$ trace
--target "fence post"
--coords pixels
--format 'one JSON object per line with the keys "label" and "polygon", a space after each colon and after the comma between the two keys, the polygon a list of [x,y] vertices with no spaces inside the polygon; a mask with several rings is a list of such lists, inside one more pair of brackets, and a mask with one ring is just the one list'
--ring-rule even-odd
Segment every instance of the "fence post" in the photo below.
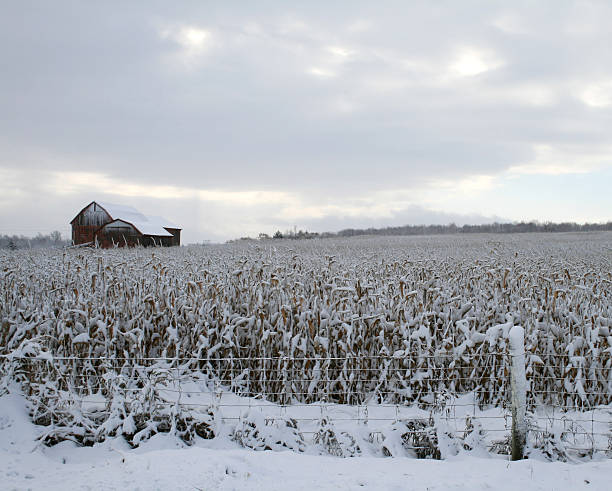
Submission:
{"label": "fence post", "polygon": [[524,330],[522,326],[513,326],[510,331],[509,335],[511,364],[511,397],[512,419],[511,446],[511,456],[512,460],[521,460],[524,456],[524,449],[526,442],[527,425],[526,424],[526,395],[527,385],[525,367]]}

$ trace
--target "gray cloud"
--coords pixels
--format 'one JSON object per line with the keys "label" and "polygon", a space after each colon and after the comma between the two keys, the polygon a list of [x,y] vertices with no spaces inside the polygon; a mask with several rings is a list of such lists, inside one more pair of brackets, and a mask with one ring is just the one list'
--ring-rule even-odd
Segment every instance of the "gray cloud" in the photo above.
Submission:
{"label": "gray cloud", "polygon": [[[286,192],[298,196],[303,207],[334,201],[336,208],[350,197],[401,189],[418,190],[438,181],[458,181],[481,175],[495,176],[536,161],[538,145],[572,145],[573,156],[597,150],[605,155],[611,144],[608,128],[612,110],[612,66],[610,58],[612,7],[604,2],[443,2],[388,2],[383,6],[367,2],[289,4],[285,2],[262,2],[257,5],[194,2],[176,5],[167,2],[91,3],[61,2],[14,2],[4,6],[0,26],[0,108],[0,168],[28,172],[33,179],[47,171],[102,174],[117,181],[205,190]],[[433,211],[431,203],[403,203],[408,213],[387,212],[390,221],[453,218],[453,209]],[[335,208],[325,217],[299,215],[303,223],[328,227],[360,226],[359,218]],[[262,226],[285,223],[264,207],[249,220]],[[207,205],[206,210],[216,209],[226,220],[234,205]],[[46,190],[48,200],[65,200]],[[122,201],[143,199],[122,193]],[[363,215],[362,223],[383,218]],[[484,208],[473,217],[493,215]]]}

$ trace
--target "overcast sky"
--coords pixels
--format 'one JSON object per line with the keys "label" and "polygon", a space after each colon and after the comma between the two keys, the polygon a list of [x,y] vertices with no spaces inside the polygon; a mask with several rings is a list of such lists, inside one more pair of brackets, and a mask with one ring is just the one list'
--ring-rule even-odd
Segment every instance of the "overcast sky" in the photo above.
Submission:
{"label": "overcast sky", "polygon": [[341,228],[429,223],[479,223],[499,220],[608,221],[612,213],[612,2],[565,1],[511,2],[472,1],[374,2],[369,1],[249,2],[75,2],[3,2],[0,18],[0,233],[32,234],[57,229],[69,236],[69,220],[92,199],[132,205],[147,214],[162,215],[184,227],[184,242],[219,240],[291,228],[330,232]]}

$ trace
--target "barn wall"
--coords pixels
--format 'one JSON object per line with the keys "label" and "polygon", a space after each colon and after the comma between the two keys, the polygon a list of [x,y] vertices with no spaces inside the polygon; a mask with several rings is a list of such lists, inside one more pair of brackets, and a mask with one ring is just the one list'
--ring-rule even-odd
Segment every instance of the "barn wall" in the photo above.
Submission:
{"label": "barn wall", "polygon": [[106,223],[110,222],[111,218],[105,210],[95,203],[92,203],[87,207],[71,222],[72,226],[72,239],[74,245],[91,242],[94,240],[94,232]]}
{"label": "barn wall", "polygon": [[112,222],[99,229],[95,236],[99,247],[106,248],[111,248],[115,246],[124,247],[126,246],[131,247],[138,245],[145,245],[143,240],[144,236],[131,225],[124,222]]}
{"label": "barn wall", "polygon": [[168,247],[173,245],[172,243],[173,237],[151,236],[143,236],[144,241],[143,245],[147,247],[150,246],[159,246]]}
{"label": "barn wall", "polygon": [[170,239],[168,245],[171,246],[180,246],[180,241],[181,229],[172,228],[164,227],[167,231],[173,235],[173,237],[167,239]]}
{"label": "barn wall", "polygon": [[168,247],[173,245],[176,240],[174,236],[168,237],[145,235],[141,234],[136,228],[127,222],[119,221],[114,221],[100,228],[95,235],[95,239],[101,248],[126,247],[142,246],[147,247],[163,246]]}

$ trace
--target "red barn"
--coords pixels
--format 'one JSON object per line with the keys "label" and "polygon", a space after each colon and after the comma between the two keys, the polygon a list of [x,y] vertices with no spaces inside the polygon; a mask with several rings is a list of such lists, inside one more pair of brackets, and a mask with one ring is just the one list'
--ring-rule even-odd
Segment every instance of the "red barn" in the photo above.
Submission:
{"label": "red barn", "polygon": [[161,217],[144,215],[133,207],[93,201],[79,212],[71,222],[73,244],[97,244],[101,247],[106,248],[117,246],[180,246],[180,228]]}

